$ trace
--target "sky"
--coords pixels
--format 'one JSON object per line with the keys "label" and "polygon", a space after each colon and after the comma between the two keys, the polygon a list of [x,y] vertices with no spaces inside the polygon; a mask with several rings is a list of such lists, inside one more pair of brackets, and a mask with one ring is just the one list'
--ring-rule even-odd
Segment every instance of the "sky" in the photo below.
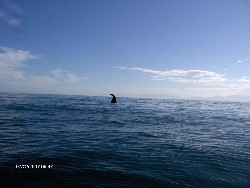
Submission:
{"label": "sky", "polygon": [[0,0],[0,92],[40,93],[45,94],[64,94],[102,96],[106,96],[113,93],[119,96],[140,96],[147,95],[154,96],[165,95],[169,96],[190,97],[194,96],[205,97],[237,95],[250,95],[250,0],[150,0],[56,0],[52,1],[48,0]]}

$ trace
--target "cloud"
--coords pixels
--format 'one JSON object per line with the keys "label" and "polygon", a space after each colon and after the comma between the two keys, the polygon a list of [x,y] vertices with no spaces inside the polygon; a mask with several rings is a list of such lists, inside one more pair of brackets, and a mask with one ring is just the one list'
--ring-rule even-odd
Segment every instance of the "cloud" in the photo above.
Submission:
{"label": "cloud", "polygon": [[3,77],[10,77],[14,78],[19,79],[25,78],[24,74],[25,73],[20,70],[17,68],[24,67],[25,67],[24,61],[25,62],[32,59],[37,59],[37,57],[29,52],[28,51],[18,50],[2,46],[0,46],[0,76]]}
{"label": "cloud", "polygon": [[23,9],[18,5],[10,1],[5,1],[5,2],[1,4],[3,4],[2,8],[0,10],[0,21],[1,21],[6,23],[12,27],[20,27],[22,24],[22,20],[21,18],[24,13]]}
{"label": "cloud", "polygon": [[41,83],[42,82],[50,84],[63,83],[73,83],[81,80],[79,76],[76,75],[76,74],[66,70],[63,70],[59,68],[50,71],[50,75],[42,76],[33,76],[29,77],[34,80],[33,81]]}
{"label": "cloud", "polygon": [[227,79],[224,74],[219,74],[214,72],[201,70],[172,70],[160,71],[149,69],[135,67],[131,68],[125,67],[115,67],[123,70],[140,71],[146,73],[152,74],[152,76],[151,76],[153,80],[168,80],[183,83],[197,83],[206,85],[211,84],[221,84],[227,81]]}
{"label": "cloud", "polygon": [[51,70],[51,72],[53,76],[53,77],[58,79],[62,77],[62,73],[61,69],[57,69],[55,70]]}
{"label": "cloud", "polygon": [[41,84],[45,85],[50,84],[71,83],[81,80],[75,73],[65,70],[58,68],[50,71],[50,73],[46,75],[31,75],[27,73],[24,72],[26,66],[26,62],[33,59],[38,59],[37,56],[33,55],[31,52],[22,50],[17,50],[12,48],[1,46],[0,47],[0,77],[2,80],[9,81],[13,80],[15,81],[20,80],[25,81],[25,82],[39,85]]}
{"label": "cloud", "polygon": [[75,74],[69,71],[63,70],[58,68],[58,69],[53,70],[51,71],[52,75],[53,78],[63,80],[66,82],[70,83],[71,82],[76,82],[80,80],[80,78]]}
{"label": "cloud", "polygon": [[6,1],[5,4],[6,8],[9,8],[7,9],[14,13],[19,14],[24,14],[24,10],[17,4],[10,1]]}
{"label": "cloud", "polygon": [[28,60],[31,59],[37,59],[37,57],[29,52],[30,51],[16,50],[15,49],[2,46],[0,46],[0,67],[17,67],[24,66],[23,62]]}
{"label": "cloud", "polygon": [[238,63],[244,63],[250,60],[247,58],[243,59],[241,59],[235,62]]}
{"label": "cloud", "polygon": [[245,77],[241,77],[243,78],[237,80],[239,83],[244,84],[250,84],[250,78]]}
{"label": "cloud", "polygon": [[75,82],[80,80],[77,75],[76,75],[72,73],[68,73],[67,76],[67,80],[65,81],[70,82]]}
{"label": "cloud", "polygon": [[[131,68],[127,67],[114,67],[122,70],[139,71],[144,73],[151,74],[151,78],[154,80],[165,80],[177,83],[184,83],[183,87],[176,85],[174,86],[170,84],[165,93],[171,93],[170,90],[173,90],[172,94],[184,97],[197,95],[198,96],[209,97],[217,95],[225,96],[230,95],[248,95],[250,91],[250,77],[243,76],[237,79],[229,79],[223,74],[219,74],[214,72],[202,70],[171,70],[161,71],[157,70],[140,68],[136,67]],[[160,88],[164,90],[164,87]]]}

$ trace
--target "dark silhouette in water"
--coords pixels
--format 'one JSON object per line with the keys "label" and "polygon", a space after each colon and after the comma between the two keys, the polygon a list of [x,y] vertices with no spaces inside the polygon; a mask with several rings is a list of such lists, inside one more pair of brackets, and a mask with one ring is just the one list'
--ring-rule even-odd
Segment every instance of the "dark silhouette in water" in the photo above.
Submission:
{"label": "dark silhouette in water", "polygon": [[109,94],[114,97],[112,98],[111,103],[117,103],[116,98],[113,94]]}

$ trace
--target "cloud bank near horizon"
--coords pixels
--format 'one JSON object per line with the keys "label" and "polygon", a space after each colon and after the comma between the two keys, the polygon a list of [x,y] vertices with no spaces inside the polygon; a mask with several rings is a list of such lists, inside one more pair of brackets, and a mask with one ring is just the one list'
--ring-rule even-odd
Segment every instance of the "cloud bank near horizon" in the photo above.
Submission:
{"label": "cloud bank near horizon", "polygon": [[[235,79],[229,78],[227,74],[222,74],[211,71],[203,70],[157,70],[149,69],[138,67],[126,67],[120,66],[122,67],[114,67],[114,68],[123,70],[134,71],[142,72],[150,75],[151,80],[160,81],[158,80],[165,81],[169,81],[177,83],[181,83],[184,84],[182,88],[179,88],[180,91],[188,91],[184,92],[190,96],[194,95],[207,96],[213,96],[210,94],[219,95],[223,95],[223,96],[239,94],[249,94],[250,90],[250,77],[243,77]],[[167,90],[170,91],[170,88]]]}
{"label": "cloud bank near horizon", "polygon": [[115,67],[123,70],[138,71],[151,74],[152,74],[151,78],[154,80],[166,80],[178,82],[183,83],[199,84],[208,85],[214,84],[219,85],[224,83],[228,80],[224,74],[219,74],[214,72],[201,70],[166,70],[162,71],[150,69],[148,69],[136,67],[131,68],[127,67]]}

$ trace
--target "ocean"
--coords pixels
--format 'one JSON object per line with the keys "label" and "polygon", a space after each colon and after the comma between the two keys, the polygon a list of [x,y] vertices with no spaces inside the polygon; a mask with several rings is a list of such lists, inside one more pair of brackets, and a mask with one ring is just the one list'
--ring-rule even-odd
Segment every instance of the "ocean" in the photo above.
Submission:
{"label": "ocean", "polygon": [[0,93],[0,187],[148,187],[250,187],[250,103],[198,101],[190,100],[145,99],[117,97],[117,104],[110,104],[111,97],[70,96],[64,95],[45,95]]}

